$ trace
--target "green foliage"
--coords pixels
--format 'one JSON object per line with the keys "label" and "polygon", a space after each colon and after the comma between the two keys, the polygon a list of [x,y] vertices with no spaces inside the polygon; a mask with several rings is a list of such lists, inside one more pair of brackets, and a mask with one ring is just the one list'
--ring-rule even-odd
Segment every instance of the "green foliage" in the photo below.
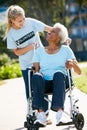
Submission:
{"label": "green foliage", "polygon": [[7,48],[6,47],[5,40],[3,40],[6,28],[6,24],[2,22],[0,22],[0,48],[3,47]]}
{"label": "green foliage", "polygon": [[[64,24],[65,23],[66,25],[65,21],[66,17],[66,10],[65,12],[66,3],[70,3],[70,0],[24,0],[26,1],[20,0],[21,1],[15,0],[6,0],[2,1],[2,0],[0,1],[0,5],[6,5],[8,6],[17,4],[18,5],[24,8],[25,12],[27,17],[32,17],[42,21],[46,23],[47,24],[52,25],[56,22],[60,22]],[[87,0],[75,0],[75,3],[76,1],[79,5],[83,6],[87,6]]]}
{"label": "green foliage", "polygon": [[2,22],[0,22],[0,37],[2,37],[3,38],[6,27],[6,23]]}
{"label": "green foliage", "polygon": [[43,0],[45,1],[41,0],[25,0],[27,1],[19,0],[21,1],[13,0],[15,1],[11,0],[9,1],[7,0],[6,2],[8,6],[15,4],[16,4],[24,8],[25,12],[27,17],[30,17],[35,18],[42,21],[47,24],[52,25],[56,22],[59,22],[64,23],[65,15],[64,16],[65,10],[65,2],[66,4],[65,0]]}
{"label": "green foliage", "polygon": [[53,25],[55,22],[59,22],[64,23],[65,19],[65,14],[64,16],[65,10],[65,2],[64,0],[60,1],[62,0],[50,0],[52,1],[47,0],[41,1],[43,0],[35,0],[30,1],[27,1],[27,5],[30,5],[28,6],[24,6],[24,4],[20,3],[21,6],[25,9],[26,15],[26,16],[33,17],[44,22],[49,25]]}
{"label": "green foliage", "polygon": [[0,79],[7,79],[21,77],[22,75],[18,61],[19,60],[11,59],[10,58],[7,54],[2,54],[4,55],[0,55]]}
{"label": "green foliage", "polygon": [[81,6],[79,7],[83,6],[87,6],[87,0],[77,0],[74,2],[76,2]]}
{"label": "green foliage", "polygon": [[11,61],[10,57],[8,57],[8,55],[4,53],[0,55],[0,66],[4,66],[9,63],[10,65]]}
{"label": "green foliage", "polygon": [[8,65],[0,67],[0,79],[8,79],[20,77],[22,76],[19,65],[20,64],[16,63],[11,65],[8,66]]}

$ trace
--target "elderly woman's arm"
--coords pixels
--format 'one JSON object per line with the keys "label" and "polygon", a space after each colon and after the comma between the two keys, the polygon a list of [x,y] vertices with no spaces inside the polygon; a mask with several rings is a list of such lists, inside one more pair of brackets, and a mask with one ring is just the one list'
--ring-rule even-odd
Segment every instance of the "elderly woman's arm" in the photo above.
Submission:
{"label": "elderly woman's arm", "polygon": [[70,60],[66,62],[66,68],[69,69],[73,68],[76,73],[80,75],[81,74],[81,70],[79,66],[78,67],[78,62],[75,60]]}
{"label": "elderly woman's arm", "polygon": [[81,74],[81,71],[80,67],[79,67],[77,62],[73,60],[73,67],[74,71],[78,74]]}

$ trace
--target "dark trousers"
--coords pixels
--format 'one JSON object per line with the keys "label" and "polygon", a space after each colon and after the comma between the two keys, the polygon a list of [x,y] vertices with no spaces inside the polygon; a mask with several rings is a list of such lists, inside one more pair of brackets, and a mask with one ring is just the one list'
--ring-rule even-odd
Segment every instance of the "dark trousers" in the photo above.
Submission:
{"label": "dark trousers", "polygon": [[[29,97],[29,84],[28,80],[32,81],[31,80],[31,79],[30,80],[28,76],[28,72],[29,70],[27,68],[26,70],[22,70],[23,80],[24,78],[25,88],[26,98],[28,101]],[[44,100],[44,106],[43,104],[44,108],[43,106],[44,111],[48,110],[48,102]],[[33,95],[33,91],[32,86],[31,84],[32,95]],[[32,77],[32,71],[31,74],[30,78]],[[45,95],[46,98],[49,96]],[[34,109],[34,108],[33,107],[33,109]]]}
{"label": "dark trousers", "polygon": [[24,78],[25,88],[26,97],[28,100],[29,96],[29,89],[28,76],[28,69],[24,70],[22,70],[23,80]]}
{"label": "dark trousers", "polygon": [[48,90],[52,90],[52,100],[51,109],[55,111],[59,109],[60,108],[64,109],[65,93],[66,87],[66,83],[67,79],[66,81],[67,76],[60,72],[56,72],[53,77],[53,80],[52,81],[48,81],[43,78],[43,76],[36,74],[35,73],[32,77],[32,81],[33,97],[33,107],[37,109],[43,109],[44,111],[44,96],[45,92],[50,91]]}

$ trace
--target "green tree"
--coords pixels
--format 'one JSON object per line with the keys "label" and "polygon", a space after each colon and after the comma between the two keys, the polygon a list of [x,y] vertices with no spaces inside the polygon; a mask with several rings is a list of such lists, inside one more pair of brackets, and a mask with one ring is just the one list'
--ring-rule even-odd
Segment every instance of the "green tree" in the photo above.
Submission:
{"label": "green tree", "polygon": [[[6,27],[6,24],[4,23],[0,23],[0,47],[1,49],[6,48],[6,45],[4,40],[3,39]],[[1,51],[0,50],[0,52],[1,52]]]}
{"label": "green tree", "polygon": [[76,0],[75,2],[79,4],[80,7],[85,6],[87,6],[87,0]]}
{"label": "green tree", "polygon": [[8,6],[13,4],[17,4],[24,8],[25,12],[26,12],[26,16],[32,17],[42,21],[46,23],[47,24],[52,25],[56,22],[66,23],[65,22],[65,0],[43,0],[45,1],[41,0],[25,0],[27,1],[19,0],[21,1],[15,0],[16,1],[12,0],[5,0],[3,1],[1,0],[0,3],[7,4]]}

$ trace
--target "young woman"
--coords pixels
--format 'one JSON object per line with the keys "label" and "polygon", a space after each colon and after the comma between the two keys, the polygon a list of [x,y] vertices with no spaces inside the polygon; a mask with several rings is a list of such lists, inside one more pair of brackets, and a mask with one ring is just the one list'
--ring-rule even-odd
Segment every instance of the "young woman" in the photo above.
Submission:
{"label": "young woman", "polygon": [[31,66],[32,65],[31,62],[34,52],[34,51],[37,47],[42,46],[39,36],[38,32],[42,32],[45,31],[49,32],[52,27],[49,26],[39,21],[32,18],[27,18],[25,17],[25,13],[23,9],[23,8],[19,7],[21,6],[15,5],[13,5],[9,7],[7,11],[7,29],[5,34],[5,38],[7,38],[7,47],[8,49],[12,49],[15,54],[19,57],[19,61],[20,63],[21,69],[23,76],[25,84],[26,96],[27,100],[29,98],[28,83],[28,72],[27,68]]}

